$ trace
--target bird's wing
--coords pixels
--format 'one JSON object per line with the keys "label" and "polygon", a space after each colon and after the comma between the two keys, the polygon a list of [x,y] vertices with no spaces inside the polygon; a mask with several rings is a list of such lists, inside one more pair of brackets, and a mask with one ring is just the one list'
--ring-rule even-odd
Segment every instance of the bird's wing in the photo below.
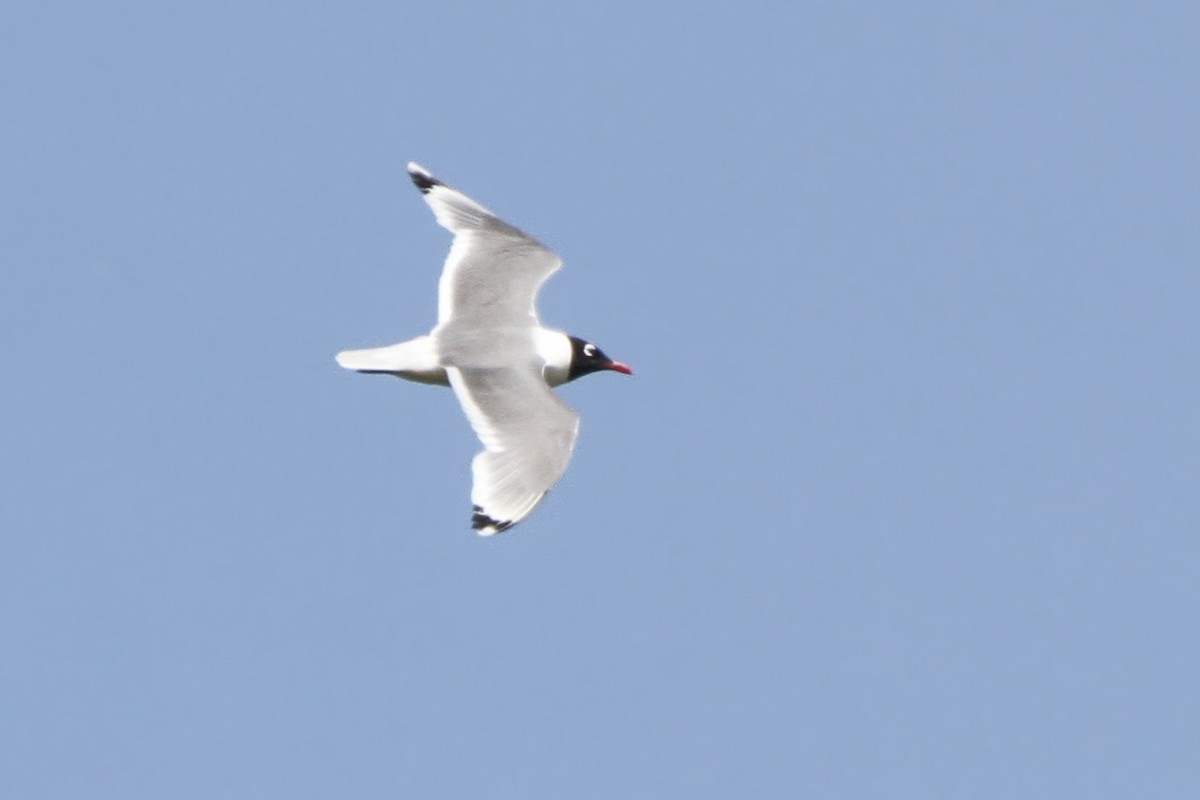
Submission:
{"label": "bird's wing", "polygon": [[536,322],[536,295],[541,286],[561,265],[561,259],[552,251],[531,237],[500,219],[468,196],[444,184],[419,165],[410,162],[408,169],[411,178],[433,211],[439,224],[455,234],[439,283],[438,322],[444,324],[455,318],[469,316],[481,322],[519,319],[528,315]]}
{"label": "bird's wing", "polygon": [[485,448],[473,460],[472,525],[480,534],[488,535],[505,530],[529,515],[564,473],[569,463],[578,431],[579,417],[548,386],[534,362],[519,367],[447,367],[449,381],[472,426]]}

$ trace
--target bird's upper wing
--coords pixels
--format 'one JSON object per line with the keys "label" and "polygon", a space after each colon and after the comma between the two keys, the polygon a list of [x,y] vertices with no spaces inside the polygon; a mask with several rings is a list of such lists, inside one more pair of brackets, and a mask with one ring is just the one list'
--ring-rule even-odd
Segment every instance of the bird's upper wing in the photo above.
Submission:
{"label": "bird's upper wing", "polygon": [[579,417],[547,385],[535,363],[530,362],[519,367],[447,367],[449,380],[473,428],[485,447],[473,460],[473,527],[485,536],[505,530],[529,515],[563,474],[568,466],[578,431]]}
{"label": "bird's upper wing", "polygon": [[538,290],[548,277],[560,268],[561,260],[556,254],[531,237],[500,219],[468,196],[444,184],[419,165],[410,162],[408,170],[412,179],[432,209],[439,224],[454,233],[454,238],[439,284],[438,323],[443,324],[456,317],[471,316],[482,322],[516,319],[527,315],[536,321],[535,301]]}

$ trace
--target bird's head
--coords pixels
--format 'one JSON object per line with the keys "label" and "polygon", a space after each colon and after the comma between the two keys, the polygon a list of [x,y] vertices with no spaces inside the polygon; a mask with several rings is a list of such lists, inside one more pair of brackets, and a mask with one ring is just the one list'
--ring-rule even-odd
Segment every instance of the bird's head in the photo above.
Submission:
{"label": "bird's head", "polygon": [[606,370],[632,375],[632,370],[628,365],[613,360],[605,355],[595,344],[571,335],[572,356],[567,378],[567,382],[595,372]]}

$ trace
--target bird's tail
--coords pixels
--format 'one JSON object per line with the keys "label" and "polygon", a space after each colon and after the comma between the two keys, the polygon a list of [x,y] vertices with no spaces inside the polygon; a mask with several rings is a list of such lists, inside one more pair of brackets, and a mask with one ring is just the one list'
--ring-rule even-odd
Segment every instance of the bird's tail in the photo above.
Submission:
{"label": "bird's tail", "polygon": [[424,336],[413,340],[385,347],[342,351],[336,355],[337,363],[344,368],[366,373],[380,373],[389,374],[415,381],[440,385],[448,385],[445,369],[440,364],[436,350],[430,337]]}
{"label": "bird's tail", "polygon": [[339,352],[336,356],[337,363],[343,368],[363,372],[386,372],[399,371],[406,365],[399,360],[393,346],[367,349],[347,350]]}

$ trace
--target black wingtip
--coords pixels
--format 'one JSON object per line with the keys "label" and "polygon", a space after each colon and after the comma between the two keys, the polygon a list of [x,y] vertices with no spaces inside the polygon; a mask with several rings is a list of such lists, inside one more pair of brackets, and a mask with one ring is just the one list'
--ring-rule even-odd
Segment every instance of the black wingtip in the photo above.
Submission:
{"label": "black wingtip", "polygon": [[432,188],[443,184],[430,173],[422,167],[414,162],[409,162],[408,167],[408,171],[415,186],[420,190],[422,194],[427,194]]}
{"label": "black wingtip", "polygon": [[483,513],[483,508],[477,505],[473,505],[472,528],[477,531],[487,528],[493,528],[495,533],[502,532],[512,527],[514,521],[499,521]]}

